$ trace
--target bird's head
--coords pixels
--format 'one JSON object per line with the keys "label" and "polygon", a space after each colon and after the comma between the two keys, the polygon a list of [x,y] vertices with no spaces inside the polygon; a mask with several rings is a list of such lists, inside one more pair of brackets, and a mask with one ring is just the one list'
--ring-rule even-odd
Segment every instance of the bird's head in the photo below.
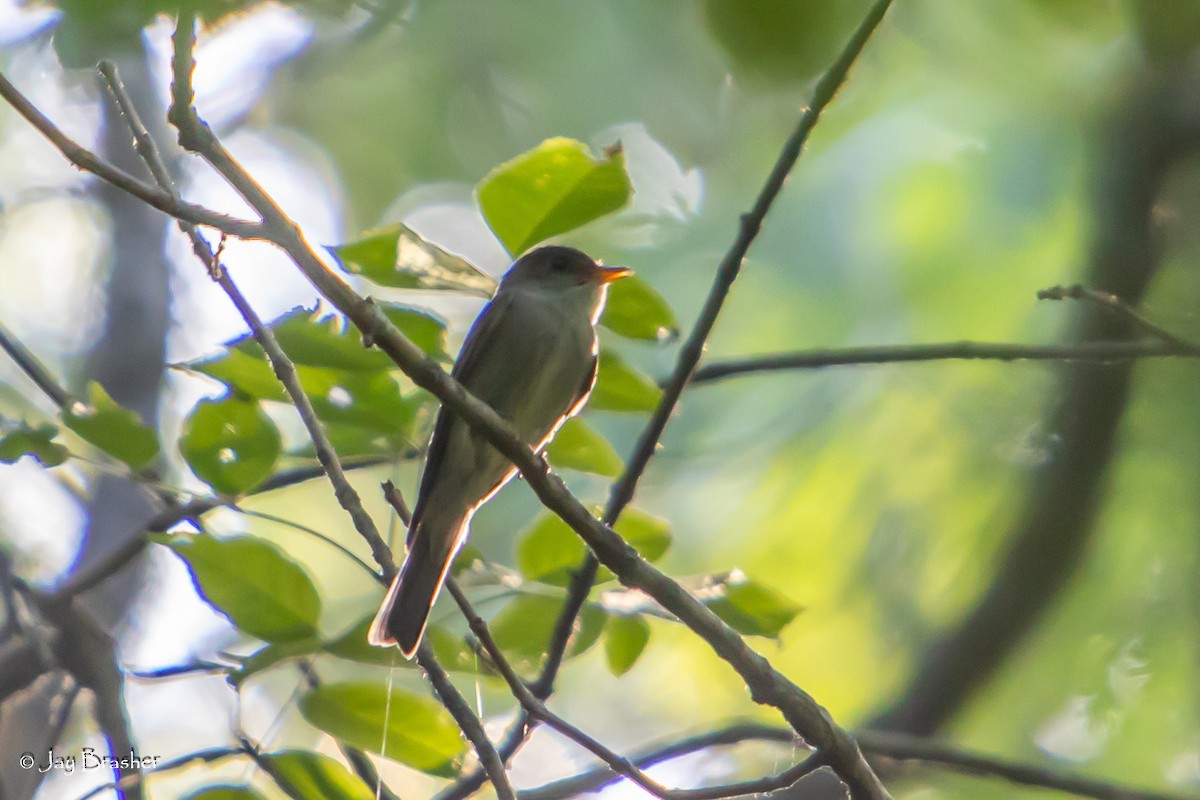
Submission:
{"label": "bird's head", "polygon": [[586,286],[600,287],[631,274],[632,270],[621,267],[605,267],[584,253],[574,248],[554,245],[542,247],[525,254],[515,262],[503,278],[502,286],[507,288],[534,287],[553,290],[558,289],[565,290]]}

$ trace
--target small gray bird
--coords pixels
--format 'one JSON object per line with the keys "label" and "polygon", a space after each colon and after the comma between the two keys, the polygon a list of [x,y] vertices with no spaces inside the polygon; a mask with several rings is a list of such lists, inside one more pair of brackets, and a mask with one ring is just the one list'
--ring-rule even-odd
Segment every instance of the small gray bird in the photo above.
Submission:
{"label": "small gray bird", "polygon": [[[624,268],[603,266],[579,250],[561,246],[546,246],[521,256],[504,275],[494,296],[475,321],[450,374],[513,425],[521,439],[540,452],[563,423],[582,408],[594,384],[597,365],[597,340],[594,327],[605,304],[608,284],[632,273]],[[442,588],[453,558],[467,538],[470,521],[476,510],[516,474],[515,466],[480,434],[443,406],[436,419],[408,535],[408,554],[370,628],[367,641],[376,646],[398,645],[405,658],[412,658],[423,635],[431,608]]]}

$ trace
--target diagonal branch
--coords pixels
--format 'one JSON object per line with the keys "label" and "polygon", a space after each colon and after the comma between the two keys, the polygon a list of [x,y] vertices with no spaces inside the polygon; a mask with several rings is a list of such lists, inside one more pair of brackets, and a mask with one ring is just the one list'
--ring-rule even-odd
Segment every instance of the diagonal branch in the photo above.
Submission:
{"label": "diagonal branch", "polygon": [[216,228],[230,235],[248,239],[259,238],[262,232],[262,224],[217,213],[196,205],[185,202],[163,189],[149,185],[109,163],[68,137],[43,114],[0,73],[0,95],[24,118],[41,133],[75,166],[93,174],[151,206],[173,217],[193,224]]}
{"label": "diagonal branch", "polygon": [[[314,445],[318,459],[334,489],[338,502],[351,518],[358,532],[367,542],[384,575],[390,577],[396,569],[390,550],[362,505],[360,497],[348,480],[339,458],[301,384],[294,365],[281,348],[272,331],[263,322],[231,279],[214,252],[192,224],[180,221],[180,228],[190,239],[196,255],[207,268],[211,277],[230,298],[259,344],[297,411]],[[495,752],[479,721],[440,667],[430,651],[422,652],[421,662],[439,697],[479,754],[482,764],[496,764]],[[126,117],[134,136],[137,149],[162,189],[173,198],[177,196],[157,149],[124,90],[112,63],[102,63],[99,70]],[[194,41],[194,21],[188,14],[182,14],[175,37],[177,48],[182,43],[190,59]],[[502,800],[516,797],[502,768],[498,771],[489,770],[489,777]],[[365,757],[354,751],[352,763],[364,763]],[[190,33],[181,37],[178,31],[186,29]]]}
{"label": "diagonal branch", "polygon": [[[391,323],[372,301],[360,297],[339,277],[330,271],[305,241],[298,227],[227,151],[191,106],[191,42],[195,34],[185,23],[177,26],[173,101],[169,117],[180,130],[180,143],[202,155],[250,204],[263,219],[263,235],[286,252],[312,284],[362,332],[369,343],[379,346],[415,383],[438,397],[469,425],[483,435],[520,470],[543,504],[571,526],[626,585],[642,589],[697,633],[742,677],[755,701],[777,707],[792,726],[821,751],[822,757],[848,786],[854,800],[885,798],[889,796],[849,736],[814,699],[773,668],[765,658],[753,651],[735,631],[663,573],[647,563],[608,526],[593,517],[546,464],[496,412],[465,389]],[[757,226],[752,216],[744,224],[747,248]],[[875,23],[889,4],[888,0],[878,0],[872,13]],[[823,80],[824,91],[831,96],[835,87]],[[735,274],[741,256],[731,260],[731,272]],[[797,153],[805,137],[799,136],[794,146]],[[784,169],[776,181],[782,186]],[[870,24],[861,40],[875,27]]]}
{"label": "diagonal branch", "polygon": [[[837,58],[816,84],[810,106],[804,109],[797,126],[784,145],[750,212],[741,217],[739,234],[718,267],[711,289],[690,334],[681,347],[672,376],[666,381],[659,403],[641,434],[620,478],[613,486],[603,517],[604,523],[611,528],[632,500],[639,482],[656,450],[670,418],[703,355],[705,345],[747,254],[773,204],[823,112],[847,78],[849,71],[890,6],[892,0],[876,0]],[[600,562],[590,550],[580,567],[573,574],[563,606],[556,621],[541,674],[531,687],[536,697],[545,700],[551,694],[578,616],[594,583]],[[531,719],[523,712],[501,746],[501,755],[507,760],[517,752],[532,731]],[[444,794],[440,800],[460,800],[478,787],[481,776],[476,774],[465,777],[455,790]]]}
{"label": "diagonal branch", "polygon": [[[976,777],[1004,780],[1018,786],[1051,789],[1097,800],[1190,800],[1190,793],[1150,790],[1086,777],[1070,771],[979,753],[929,738],[878,731],[860,731],[857,735],[863,750],[871,756],[932,766]],[[686,755],[714,748],[748,742],[771,742],[796,745],[794,733],[786,728],[755,723],[742,723],[646,748],[630,759],[639,768],[645,768]],[[520,793],[519,800],[560,800],[598,791],[622,778],[606,765],[597,767]]]}
{"label": "diagonal branch", "polygon": [[485,622],[477,613],[454,579],[449,578],[446,585],[468,622],[470,628],[524,710],[532,719],[546,724],[600,759],[614,777],[625,777],[654,796],[666,800],[710,800],[761,793],[791,786],[825,764],[820,753],[816,753],[779,774],[743,782],[695,789],[669,789],[646,775],[634,762],[617,754],[589,735],[548,709],[515,672],[493,639]]}

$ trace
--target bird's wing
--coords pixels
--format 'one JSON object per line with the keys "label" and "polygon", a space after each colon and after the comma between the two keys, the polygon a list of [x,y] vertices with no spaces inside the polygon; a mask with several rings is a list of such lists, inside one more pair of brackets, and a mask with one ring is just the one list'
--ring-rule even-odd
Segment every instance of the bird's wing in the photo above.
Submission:
{"label": "bird's wing", "polygon": [[[490,349],[490,342],[511,310],[512,304],[511,296],[505,293],[498,293],[478,316],[470,329],[451,372],[452,376],[467,388],[472,389],[473,377],[484,354]],[[409,530],[410,538],[421,517],[436,476],[440,469],[447,445],[450,423],[453,417],[443,403],[438,413],[428,451]]]}

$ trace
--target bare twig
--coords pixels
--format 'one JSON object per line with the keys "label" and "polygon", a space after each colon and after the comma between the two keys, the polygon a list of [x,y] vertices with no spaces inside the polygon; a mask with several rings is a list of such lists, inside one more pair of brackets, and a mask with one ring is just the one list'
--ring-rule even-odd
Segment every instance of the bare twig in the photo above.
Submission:
{"label": "bare twig", "polygon": [[151,206],[171,216],[194,224],[212,227],[234,236],[250,239],[260,238],[262,231],[261,223],[243,220],[214,212],[199,206],[182,201],[163,190],[147,184],[109,163],[69,138],[43,114],[0,73],[0,95],[23,117],[50,141],[75,166],[93,174]]}
{"label": "bare twig", "polygon": [[[218,261],[217,255],[192,225],[181,221],[179,226],[191,239],[194,250],[213,278],[234,304],[262,349],[302,420],[339,503],[351,518],[360,536],[367,541],[373,556],[387,578],[395,573],[395,564],[390,550],[362,505],[361,499],[348,480],[340,461],[301,384],[294,365],[283,351],[271,330],[262,321]],[[487,763],[487,751],[495,752],[479,721],[437,664],[431,652],[426,652],[423,665],[439,697],[480,754],[481,763]],[[114,66],[106,63],[101,65],[100,72],[127,117],[139,152],[163,190],[175,197],[168,173],[153,142],[124,91]],[[180,18],[173,40],[176,46],[174,66],[185,71],[176,73],[173,85],[176,91],[187,91],[189,99],[195,19],[185,12]],[[515,796],[502,767],[499,774],[488,772],[499,797],[506,798]]]}
{"label": "bare twig", "polygon": [[[768,213],[822,114],[846,79],[851,68],[890,6],[892,0],[877,0],[831,66],[821,77],[814,90],[811,103],[803,112],[797,126],[784,145],[750,212],[742,216],[739,234],[720,264],[708,296],[690,334],[681,347],[673,373],[665,383],[659,403],[641,434],[620,478],[613,486],[603,517],[604,524],[611,528],[632,499],[643,474],[655,452],[671,415],[702,357],[705,345],[744,260]],[[535,695],[543,700],[550,696],[578,616],[595,581],[600,561],[592,551],[572,576],[564,604],[556,621],[541,674],[532,687]],[[501,753],[507,760],[519,749],[532,730],[529,719],[522,713],[501,746]],[[480,776],[474,775],[460,781],[463,791],[445,793],[440,800],[458,800],[472,791]]]}
{"label": "bare twig", "polygon": [[[477,737],[490,745],[486,748],[477,750],[482,770],[489,776],[496,774],[506,775],[505,764],[488,738],[477,716],[473,714],[453,686],[447,674],[437,662],[427,642],[422,642],[417,650],[416,659],[419,666],[424,670],[429,681],[457,721],[461,719],[460,726],[469,725],[472,730],[462,729],[473,742]],[[382,486],[385,498],[395,511],[406,529],[411,523],[411,513],[400,491],[389,479]],[[499,798],[515,799],[514,789],[506,782],[499,784],[492,782]],[[456,584],[451,588],[455,592],[459,591]],[[448,580],[453,584],[453,577]]]}
{"label": "bare twig", "polygon": [[537,697],[515,672],[493,639],[484,621],[475,611],[465,594],[453,578],[448,578],[446,586],[467,620],[470,628],[524,710],[534,720],[543,722],[603,761],[612,773],[628,779],[656,797],[666,800],[710,800],[761,793],[793,785],[802,778],[824,765],[823,756],[817,753],[779,774],[745,782],[695,789],[673,789],[664,786],[648,776],[632,761],[618,754],[547,708],[543,701]]}
{"label": "bare twig", "polygon": [[15,337],[4,325],[0,322],[0,349],[4,350],[30,380],[61,410],[68,410],[74,402],[74,398],[58,384],[53,376],[28,348]]}
{"label": "bare twig", "polygon": [[[125,567],[136,554],[148,544],[148,533],[162,532],[185,520],[196,519],[217,508],[230,505],[230,498],[207,497],[180,503],[163,496],[167,506],[148,522],[143,533],[132,538],[85,573],[77,573],[68,584],[61,589],[59,593],[73,596],[88,591]],[[324,468],[318,465],[300,467],[280,472],[271,476],[249,494],[256,495],[288,487],[324,476]],[[342,467],[346,470],[368,468],[389,462],[384,458],[362,458],[352,462],[344,461]]]}
{"label": "bare twig", "polygon": [[953,747],[929,738],[879,731],[864,731],[859,734],[859,740],[863,748],[874,757],[884,757],[935,765],[954,771],[978,776],[1000,778],[1019,785],[1057,790],[1097,800],[1187,800],[1196,798],[1195,792],[1169,792],[1141,789],[1089,778],[1070,772],[982,754]]}
{"label": "bare twig", "polygon": [[1192,354],[1200,353],[1200,345],[1182,338],[1149,320],[1116,294],[1087,288],[1080,284],[1067,286],[1056,286],[1037,292],[1038,299],[1055,300],[1064,300],[1069,299],[1086,301],[1108,310],[1125,319],[1134,327],[1154,338],[1185,352]]}
{"label": "bare twig", "polygon": [[691,379],[692,385],[705,384],[744,374],[802,369],[815,369],[833,366],[903,363],[944,360],[1059,361],[1119,362],[1162,357],[1200,357],[1200,347],[1162,342],[1126,341],[1112,341],[1038,345],[961,341],[955,342],[902,345],[889,345],[820,349],[755,356],[705,364],[696,370]]}
{"label": "bare twig", "polygon": [[[1006,780],[1017,785],[1056,790],[1097,800],[1189,800],[1195,796],[1189,793],[1149,790],[1088,778],[1072,772],[969,751],[930,738],[874,731],[861,731],[856,734],[860,745],[870,756],[937,766],[977,777]],[[765,741],[796,745],[795,733],[783,727],[751,723],[743,723],[647,748],[629,760],[642,769],[676,758],[715,747],[754,741]],[[606,766],[599,767],[520,793],[520,800],[559,800],[597,791],[623,777]]]}
{"label": "bare twig", "polygon": [[[264,351],[272,368],[297,410],[314,445],[318,460],[333,486],[338,503],[350,516],[358,533],[366,540],[376,561],[386,574],[396,570],[390,550],[363,508],[358,494],[350,483],[306,393],[301,385],[294,366],[279,345],[273,333],[257,314],[217,260],[216,254],[191,223],[179,221],[180,228],[190,239],[195,252],[217,284],[227,295],[247,324],[255,340]],[[177,198],[168,170],[121,82],[115,66],[110,62],[102,62],[97,68],[126,118],[134,138],[137,152],[144,160],[161,189],[173,198]]]}
{"label": "bare twig", "polygon": [[[179,129],[181,143],[203,156],[262,216],[265,236],[286,252],[315,287],[415,382],[441,399],[460,418],[482,434],[520,470],[543,504],[573,528],[625,584],[645,591],[709,643],[714,652],[732,666],[749,688],[754,700],[777,707],[794,728],[815,744],[851,791],[854,800],[887,798],[888,794],[861,755],[851,737],[838,727],[814,699],[771,667],[764,657],[754,652],[736,632],[664,574],[644,561],[609,527],[593,517],[586,507],[573,497],[565,485],[496,412],[465,389],[395,327],[372,301],[361,298],[340,278],[329,270],[307,244],[296,225],[225,149],[190,106],[190,44],[194,33],[181,24],[176,31],[176,69],[170,118]],[[887,0],[879,0],[875,7],[876,18],[888,6]]]}

